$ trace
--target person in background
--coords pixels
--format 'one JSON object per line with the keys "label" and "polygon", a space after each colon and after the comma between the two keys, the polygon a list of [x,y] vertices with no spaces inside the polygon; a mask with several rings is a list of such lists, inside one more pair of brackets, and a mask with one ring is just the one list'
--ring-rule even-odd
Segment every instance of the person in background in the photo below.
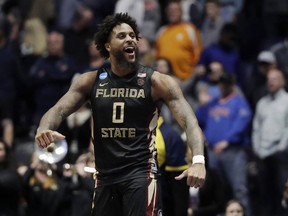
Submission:
{"label": "person in background", "polygon": [[[270,70],[277,67],[275,55],[270,51],[264,50],[259,52],[257,56],[257,60],[254,65],[254,69],[251,74],[247,77],[244,90],[244,94],[251,108],[253,116],[254,118],[257,102],[264,96],[268,94],[267,85],[267,75]],[[247,150],[249,161],[248,171],[250,190],[250,194],[251,204],[253,207],[255,214],[263,209],[262,205],[259,201],[259,197],[261,197],[261,189],[262,179],[259,174],[259,168],[258,157],[253,150],[252,146]],[[249,137],[252,142],[253,121],[251,121],[249,128]]]}
{"label": "person in background", "polygon": [[238,50],[238,34],[236,24],[227,23],[222,26],[219,37],[218,41],[205,48],[201,54],[198,62],[193,73],[207,75],[207,69],[210,63],[214,61],[220,62],[223,66],[224,71],[228,73],[234,74],[236,78],[237,84],[241,87],[244,81],[242,80],[245,78],[244,74],[238,74],[243,71],[239,71],[240,54]]}
{"label": "person in background", "polygon": [[140,30],[142,26],[144,21],[145,11],[145,0],[133,1],[135,0],[117,0],[115,4],[114,13],[128,13],[136,22],[139,29]]}
{"label": "person in background", "polygon": [[[212,61],[208,66],[206,74],[197,74],[195,73],[191,79],[184,83],[183,84],[183,91],[188,101],[191,101],[190,105],[196,109],[197,109],[198,106],[202,106],[219,97],[221,94],[219,83],[219,80],[222,75],[227,72],[224,71],[222,63],[217,61]],[[242,95],[244,95],[238,86],[239,85],[235,85],[234,87],[235,93]]]}
{"label": "person in background", "polygon": [[172,64],[170,60],[164,57],[158,57],[154,62],[153,66],[156,70],[160,72],[168,75],[173,77],[179,84],[180,86],[181,84],[181,83],[180,79],[176,77]]}
{"label": "person in background", "polygon": [[156,38],[155,42],[156,50],[156,57],[164,57],[170,60],[174,70],[175,76],[181,80],[185,80],[189,78],[192,74],[194,67],[197,63],[199,59],[200,55],[202,51],[202,45],[199,30],[192,23],[186,22],[182,20],[182,10],[179,1],[170,1],[167,6],[166,11],[166,15],[168,20],[168,24],[161,27],[158,32]]}
{"label": "person in background", "polygon": [[[51,29],[53,26],[54,19],[56,18],[56,2],[52,0],[39,0],[35,1],[27,2],[29,1],[23,1],[19,2],[20,6],[22,3],[25,8],[25,10],[23,7],[23,12],[26,13],[25,19],[32,17],[35,17],[40,19],[45,25],[49,29]],[[24,3],[25,4],[27,5],[24,6]]]}
{"label": "person in background", "polygon": [[219,85],[218,85],[220,77],[221,77],[224,72],[223,66],[220,62],[214,61],[209,64],[207,74],[207,79],[201,80],[199,80],[196,84],[196,96],[197,100],[200,105],[204,105],[213,100],[216,98],[219,98],[220,94],[221,94]]}
{"label": "person in background", "polygon": [[204,14],[205,16],[202,24],[200,29],[203,48],[204,49],[210,45],[217,42],[219,39],[220,32],[222,28],[225,23],[222,18],[220,14],[220,4],[219,0],[207,0],[205,3],[205,10]]}
{"label": "person in background", "polygon": [[95,183],[94,176],[96,173],[95,167],[94,156],[93,152],[87,151],[79,156],[74,164],[66,164],[68,163],[63,164],[63,172],[62,181],[68,186],[69,190],[66,192],[70,195],[67,197],[65,197],[66,201],[65,211],[65,215],[63,214],[60,216],[86,216],[90,215],[91,211],[91,204],[93,199],[93,195]]}
{"label": "person in background", "polygon": [[235,88],[236,81],[234,76],[228,72],[221,75],[218,84],[220,88],[220,97],[216,98],[205,105],[199,106],[196,110],[196,115],[200,125],[203,129],[204,134],[207,140],[208,146],[209,165],[218,171],[221,177],[230,184],[233,192],[233,197],[239,199],[243,204],[248,215],[250,215],[250,202],[248,193],[247,172],[246,174],[247,158],[246,151],[248,136],[248,127],[252,117],[252,113],[247,101],[243,96],[236,93]]}
{"label": "person in background", "polygon": [[267,94],[267,75],[269,70],[277,67],[276,59],[274,54],[270,51],[264,50],[258,54],[257,59],[256,67],[254,73],[250,75],[247,81],[244,89],[245,89],[244,93],[250,105],[253,112],[254,113],[255,111],[257,102],[264,96]]}
{"label": "person in background", "polygon": [[[188,212],[188,216],[218,216],[225,212],[225,206],[228,201],[232,198],[231,188],[229,184],[221,178],[219,171],[213,168],[211,168],[209,160],[207,145],[205,145],[204,153],[205,157],[205,163],[207,174],[206,180],[202,188],[190,188],[189,207]],[[188,159],[190,156],[190,152],[188,152],[187,157]]]}
{"label": "person in background", "polygon": [[146,65],[147,66],[151,66],[155,60],[155,51],[152,43],[149,39],[145,37],[141,37],[138,43],[139,53],[139,60],[140,64]]}
{"label": "person in background", "polygon": [[180,174],[189,167],[189,166],[186,160],[186,156],[187,146],[182,139],[179,133],[173,129],[170,125],[166,123],[162,117],[158,118],[158,123],[156,133],[156,139],[157,157],[161,174],[160,181],[162,193],[163,205],[163,215],[168,216],[187,216],[188,205],[189,199],[189,188],[186,183],[185,179],[178,181],[174,178]]}
{"label": "person in background", "polygon": [[50,216],[61,215],[62,211],[64,211],[62,205],[67,197],[68,193],[65,194],[64,186],[61,182],[59,177],[57,174],[57,163],[50,164],[44,161],[40,160],[36,152],[31,155],[31,163],[27,167],[22,177],[23,181],[23,197],[26,203],[25,214],[31,216],[37,216],[41,215],[46,216]]}
{"label": "person in background", "polygon": [[[288,45],[287,47],[288,41],[288,29],[287,24],[286,24],[282,26],[285,27],[285,33],[286,35],[282,41],[278,42],[271,46],[270,51],[275,55],[277,67],[280,71],[284,74],[285,80],[288,80],[288,64],[286,60],[288,57]],[[286,83],[285,86],[286,92],[288,89],[288,83]],[[285,21],[287,23],[288,21],[287,17],[286,20],[287,21],[282,20],[280,17],[279,22]],[[269,4],[273,4],[271,0],[265,0],[271,3]],[[274,28],[275,28],[275,24],[274,24],[270,26]],[[287,4],[288,3],[282,0],[283,4],[285,2],[286,6]],[[276,15],[274,14],[271,16],[273,17]],[[285,14],[286,18],[287,16],[287,14]],[[287,7],[286,10],[288,9]]]}
{"label": "person in background", "polygon": [[72,81],[76,78],[81,74],[87,72],[96,70],[102,67],[110,67],[110,63],[109,60],[105,60],[100,54],[99,50],[97,50],[97,49],[93,41],[94,40],[90,40],[88,48],[89,56],[89,63],[85,66],[78,72],[74,75]]}
{"label": "person in background", "polygon": [[0,139],[0,215],[9,216],[18,216],[20,208],[20,206],[22,195],[22,180],[20,176],[17,172],[11,165],[11,159],[10,149],[6,142],[5,141]]}
{"label": "person in background", "polygon": [[219,0],[220,2],[220,12],[222,19],[226,22],[224,23],[229,23],[233,22],[236,23],[241,12],[243,7],[244,0]]}
{"label": "person in background", "polygon": [[65,39],[64,41],[64,51],[66,55],[73,59],[79,71],[83,70],[88,65],[90,60],[89,51],[90,39],[93,38],[94,29],[92,23],[93,25],[93,21],[94,15],[93,11],[89,6],[81,5],[77,7],[74,15],[73,20],[72,26],[66,30],[65,30],[63,34]]}
{"label": "person in background", "polygon": [[67,142],[69,147],[68,152],[64,161],[68,163],[75,163],[77,158],[88,150],[91,140],[91,111],[89,105],[90,104],[85,104],[79,109],[73,113],[66,119],[65,124],[63,124],[62,129],[63,133],[65,133],[65,138]]}
{"label": "person in background", "polygon": [[115,9],[114,13],[126,12],[132,17],[135,19],[141,34],[141,37],[146,38],[150,41],[154,41],[157,31],[160,26],[160,22],[161,16],[160,6],[158,2],[158,0],[140,0],[136,1],[132,0],[117,0],[115,4]]}
{"label": "person in background", "polygon": [[271,215],[280,214],[284,211],[281,206],[281,202],[283,187],[288,175],[288,97],[288,93],[284,90],[285,80],[283,73],[277,69],[270,69],[267,75],[267,86],[268,94],[260,99],[257,104],[253,121],[252,138],[252,143],[253,151],[259,159],[260,175],[259,177],[261,181],[259,181],[261,202],[262,202],[260,215],[266,216]]}
{"label": "person in background", "polygon": [[[26,135],[28,136],[30,131],[29,130],[32,124],[32,117],[34,113],[34,103],[33,98],[34,90],[32,86],[31,80],[29,75],[31,67],[34,65],[37,60],[47,54],[47,40],[48,34],[47,29],[43,22],[38,18],[35,17],[26,19],[23,24],[23,29],[21,33],[21,37],[19,41],[20,50],[21,54],[20,62],[21,66],[21,71],[23,76],[24,86],[21,90],[20,95],[18,99],[19,106],[18,107],[17,114],[15,122],[16,127],[16,131],[20,132],[21,131],[24,136]],[[16,134],[19,135],[20,133]]]}
{"label": "person in background", "polygon": [[43,23],[39,18],[30,18],[26,20],[25,20],[21,39],[20,43],[21,53],[23,57],[30,56],[39,56],[37,57],[44,55],[47,51],[47,39],[48,33],[46,27]]}
{"label": "person in background", "polygon": [[[168,59],[163,57],[159,57],[154,61],[153,66],[155,69],[155,70],[168,75],[174,78],[177,83],[181,86],[181,81],[174,75],[174,71],[171,63]],[[161,108],[161,115],[164,119],[165,122],[173,127],[178,133],[182,134],[183,132],[183,131],[175,119],[167,106],[163,105]]]}
{"label": "person in background", "polygon": [[158,0],[144,0],[144,19],[141,28],[140,27],[141,36],[146,37],[150,41],[154,41],[158,30],[161,24],[161,14],[160,7],[161,7]]}
{"label": "person in background", "polygon": [[0,138],[5,140],[4,141],[8,144],[11,149],[14,142],[14,130],[15,124],[14,126],[15,114],[16,111],[15,106],[18,101],[16,100],[20,89],[21,89],[21,73],[19,61],[17,55],[9,49],[8,42],[8,34],[6,25],[9,25],[5,22],[3,20],[0,24],[0,85]]}
{"label": "person in background", "polygon": [[76,66],[71,58],[65,55],[64,50],[64,37],[61,33],[54,31],[49,33],[47,41],[48,47],[48,55],[43,57],[39,58],[31,68],[29,76],[32,82],[31,87],[34,91],[33,97],[34,109],[34,114],[32,118],[32,123],[33,127],[39,124],[40,119],[43,114],[62,96],[66,92],[70,85],[73,77],[76,72]]}
{"label": "person in background", "polygon": [[89,55],[90,59],[88,68],[85,68],[84,72],[95,70],[101,67],[105,64],[109,64],[108,63],[103,57],[102,58],[99,52],[96,48],[94,42],[93,44],[93,40],[91,40],[89,45],[88,47]]}
{"label": "person in background", "polygon": [[234,199],[229,201],[228,202],[226,206],[225,213],[225,215],[223,216],[245,216],[244,206],[243,205],[240,201]]}

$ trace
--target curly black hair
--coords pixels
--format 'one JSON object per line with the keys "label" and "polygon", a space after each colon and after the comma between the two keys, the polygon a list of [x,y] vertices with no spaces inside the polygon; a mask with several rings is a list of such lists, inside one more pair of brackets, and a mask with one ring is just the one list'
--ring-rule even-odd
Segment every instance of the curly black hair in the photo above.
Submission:
{"label": "curly black hair", "polygon": [[140,33],[137,26],[136,22],[132,17],[127,14],[129,13],[115,13],[117,14],[107,16],[103,21],[102,23],[98,25],[98,29],[94,36],[94,42],[96,46],[96,47],[99,51],[101,56],[105,58],[109,58],[109,52],[106,50],[105,45],[114,27],[123,23],[125,23],[129,25],[133,30],[136,36],[137,41],[140,37],[139,35]]}

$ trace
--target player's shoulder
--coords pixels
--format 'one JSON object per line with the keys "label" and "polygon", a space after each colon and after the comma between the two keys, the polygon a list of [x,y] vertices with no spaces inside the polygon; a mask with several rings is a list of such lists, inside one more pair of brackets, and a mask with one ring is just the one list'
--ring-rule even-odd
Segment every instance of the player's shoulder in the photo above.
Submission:
{"label": "player's shoulder", "polygon": [[173,82],[173,77],[167,74],[162,73],[158,71],[156,71],[154,70],[151,77],[152,82],[157,82],[155,83],[164,82],[169,82],[167,83]]}
{"label": "player's shoulder", "polygon": [[152,87],[151,85],[152,91],[152,95],[156,100],[160,98],[166,97],[167,95],[171,94],[172,90],[174,91],[178,91],[179,88],[176,81],[175,80],[171,75],[164,74],[159,72],[160,71],[154,71],[154,73],[152,75],[151,79]]}
{"label": "player's shoulder", "polygon": [[80,74],[78,74],[73,78],[72,87],[73,89],[73,87],[77,89],[82,89],[86,91],[90,91],[95,81],[96,77],[98,73],[97,69],[96,71],[91,71]]}
{"label": "player's shoulder", "polygon": [[96,71],[89,71],[78,75],[75,79],[79,82],[89,82],[94,81],[98,73],[98,70],[94,70]]}

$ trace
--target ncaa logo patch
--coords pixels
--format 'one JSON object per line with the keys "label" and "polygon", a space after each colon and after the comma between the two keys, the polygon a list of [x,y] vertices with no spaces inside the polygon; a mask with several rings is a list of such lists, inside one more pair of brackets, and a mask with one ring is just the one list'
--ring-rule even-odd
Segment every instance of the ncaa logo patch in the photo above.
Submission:
{"label": "ncaa logo patch", "polygon": [[108,75],[108,73],[107,72],[103,72],[99,75],[99,79],[102,80],[106,79]]}

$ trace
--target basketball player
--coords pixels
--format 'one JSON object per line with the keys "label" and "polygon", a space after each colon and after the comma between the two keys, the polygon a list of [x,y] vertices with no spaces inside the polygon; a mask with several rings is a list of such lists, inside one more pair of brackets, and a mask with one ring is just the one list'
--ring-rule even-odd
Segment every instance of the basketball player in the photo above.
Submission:
{"label": "basketball player", "polygon": [[139,64],[137,60],[137,43],[140,38],[136,23],[127,13],[119,13],[107,17],[99,26],[98,31],[95,35],[95,44],[101,55],[111,61],[111,68],[102,68],[96,71],[88,72],[81,75],[73,81],[69,90],[42,118],[35,137],[37,144],[41,147],[45,148],[56,139],[66,138],[56,130],[63,120],[87,101],[91,103],[92,117],[92,138],[94,145],[95,161],[97,172],[97,178],[92,211],[92,215],[111,216],[151,216],[162,215],[159,187],[157,179],[158,171],[155,143],[155,132],[160,109],[159,104],[165,102],[180,125],[186,132],[188,145],[190,146],[194,156],[192,166],[175,178],[179,180],[187,177],[187,184],[192,187],[199,187],[203,185],[206,173],[204,164],[202,132],[191,108],[184,98],[180,89],[174,80],[169,76],[165,75]]}

